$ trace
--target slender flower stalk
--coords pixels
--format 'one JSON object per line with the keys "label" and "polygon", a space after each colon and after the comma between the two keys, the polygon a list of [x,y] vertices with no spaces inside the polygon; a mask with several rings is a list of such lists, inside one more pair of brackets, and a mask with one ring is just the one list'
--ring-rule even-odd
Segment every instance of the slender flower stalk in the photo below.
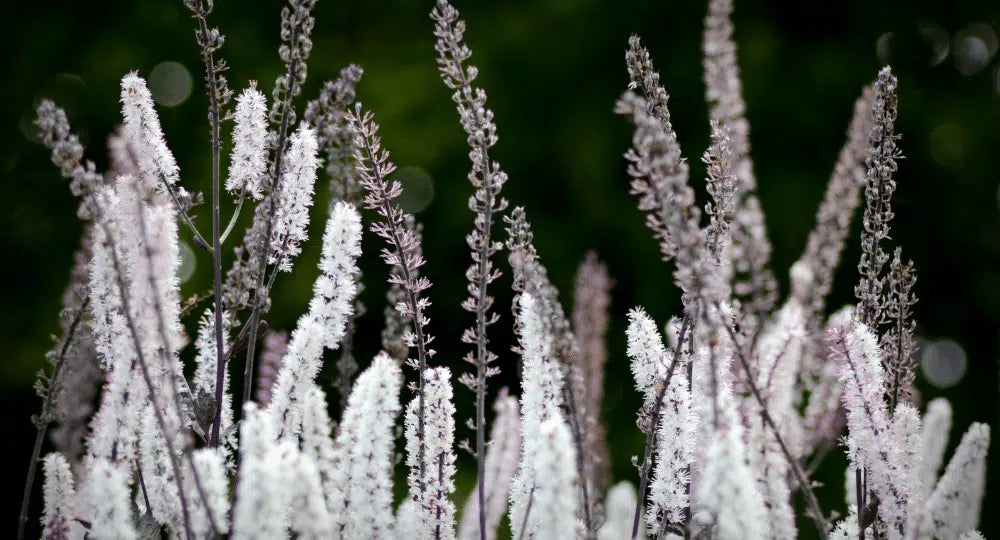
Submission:
{"label": "slender flower stalk", "polygon": [[446,0],[438,0],[431,13],[435,26],[437,61],[440,74],[446,86],[453,91],[452,98],[456,105],[463,128],[467,134],[472,166],[468,176],[475,190],[468,207],[475,213],[474,230],[465,238],[474,261],[467,271],[469,295],[462,305],[464,309],[475,314],[475,324],[464,331],[462,338],[464,343],[475,345],[475,351],[468,354],[464,359],[476,367],[475,377],[465,373],[459,380],[476,394],[476,409],[474,422],[476,437],[475,454],[478,478],[484,480],[477,485],[480,514],[480,539],[486,540],[485,493],[490,487],[485,485],[485,439],[486,435],[485,402],[487,379],[498,373],[500,369],[490,366],[498,357],[488,349],[487,328],[499,319],[498,314],[489,312],[494,299],[488,294],[488,286],[502,274],[492,265],[491,257],[504,246],[492,238],[493,215],[502,213],[509,203],[499,194],[507,178],[497,162],[490,160],[489,149],[497,143],[496,127],[491,110],[486,107],[486,91],[472,86],[479,70],[473,65],[465,65],[472,52],[463,40],[465,24],[458,19],[460,13]]}
{"label": "slender flower stalk", "polygon": [[886,316],[890,321],[891,327],[882,338],[881,347],[885,354],[884,367],[887,377],[887,393],[890,411],[894,411],[899,403],[909,401],[915,377],[915,358],[916,346],[913,335],[916,325],[912,318],[911,310],[917,299],[912,290],[916,282],[916,274],[911,260],[904,264],[901,260],[901,250],[897,248],[892,259],[887,280]]}
{"label": "slender flower stalk", "polygon": [[[412,330],[405,339],[410,347],[416,349],[417,359],[408,359],[407,363],[418,371],[418,419],[417,432],[420,439],[424,439],[425,409],[424,377],[428,359],[435,353],[428,347],[433,338],[424,330],[429,321],[424,312],[431,302],[422,294],[431,286],[430,280],[418,274],[419,269],[425,262],[420,249],[420,242],[411,221],[394,200],[402,193],[402,186],[396,181],[388,178],[397,168],[389,159],[389,152],[382,148],[377,125],[371,112],[363,112],[359,102],[349,118],[356,130],[356,165],[362,187],[366,190],[365,208],[376,211],[383,221],[374,223],[370,228],[386,242],[387,247],[382,250],[383,261],[390,267],[389,283],[401,286],[405,292],[405,300],[395,307],[401,316],[412,318]],[[422,446],[419,458],[420,477],[425,476],[427,464]]]}

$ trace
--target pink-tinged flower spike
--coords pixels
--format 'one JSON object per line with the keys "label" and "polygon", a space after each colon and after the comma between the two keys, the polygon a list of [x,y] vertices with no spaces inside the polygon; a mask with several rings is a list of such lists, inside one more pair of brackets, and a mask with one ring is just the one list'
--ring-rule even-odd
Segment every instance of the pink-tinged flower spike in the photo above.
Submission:
{"label": "pink-tinged flower spike", "polygon": [[233,143],[228,176],[225,186],[226,190],[234,194],[242,191],[257,201],[263,198],[264,181],[268,173],[267,168],[268,149],[267,144],[267,108],[265,96],[256,89],[255,83],[251,83],[251,87],[243,91],[238,98],[234,116]]}
{"label": "pink-tinged flower spike", "polygon": [[938,474],[944,462],[944,456],[952,424],[952,408],[949,401],[944,398],[936,398],[927,404],[921,432],[921,458],[919,467],[922,499],[926,501],[933,491],[938,479]]}
{"label": "pink-tinged flower spike", "polygon": [[[548,419],[563,419],[561,408],[563,392],[562,375],[558,365],[552,360],[551,339],[545,331],[546,322],[540,313],[541,307],[533,295],[526,292],[520,295],[520,308],[522,364],[521,404],[522,424],[522,444],[519,470],[512,483],[510,494],[510,518],[513,538],[519,538],[525,522],[525,515],[533,504],[535,491],[539,481],[536,465],[544,440],[541,427]],[[534,527],[528,525],[524,538],[533,538]],[[528,522],[535,523],[530,516],[538,516],[537,509],[531,509]],[[569,512],[575,516],[575,509]],[[544,520],[552,517],[545,515]]]}
{"label": "pink-tinged flower spike", "polygon": [[[485,494],[486,540],[495,540],[499,523],[506,512],[508,494],[512,478],[517,471],[521,445],[521,419],[517,399],[507,394],[507,389],[501,389],[494,405],[495,417],[490,433],[490,438],[486,453],[485,470],[485,485],[495,486]],[[475,540],[480,538],[479,510],[477,491],[473,490],[467,499],[463,509],[459,527],[458,538],[465,540]]]}
{"label": "pink-tinged flower spike", "polygon": [[395,421],[400,408],[399,399],[402,377],[398,364],[386,354],[379,354],[368,368],[357,379],[342,418],[336,440],[335,474],[332,484],[337,488],[327,495],[334,527],[334,537],[349,539],[382,538],[392,534],[394,517],[392,508],[393,490],[392,479]]}
{"label": "pink-tinged flower spike", "polygon": [[69,180],[71,193],[81,199],[77,212],[78,217],[82,219],[90,219],[94,217],[95,208],[92,194],[104,184],[104,177],[97,171],[94,162],[84,159],[84,149],[77,136],[72,132],[65,111],[46,98],[38,105],[35,123],[39,130],[40,141],[51,151],[52,162],[59,167],[63,177]]}
{"label": "pink-tinged flower spike", "polygon": [[291,263],[301,250],[300,244],[308,238],[309,209],[313,203],[314,186],[318,164],[316,135],[313,129],[302,126],[292,135],[285,165],[274,203],[277,204],[274,223],[271,233],[271,252],[268,260],[268,264],[276,264],[281,271],[291,271]]}
{"label": "pink-tinged flower spike", "polygon": [[[907,462],[910,457],[907,449],[902,447],[904,441],[898,440],[899,429],[893,429],[884,397],[885,387],[880,351],[875,337],[866,325],[852,321],[846,325],[832,328],[828,338],[834,357],[841,365],[844,388],[844,405],[847,412],[848,434],[847,438],[848,454],[854,470],[865,468],[868,489],[879,499],[878,515],[886,527],[887,537],[891,540],[903,538],[913,505],[920,498],[917,471]],[[913,439],[919,438],[918,432],[906,438]]]}
{"label": "pink-tinged flower spike", "polygon": [[128,466],[101,458],[96,458],[87,463],[79,496],[81,518],[90,523],[89,535],[95,538],[112,538],[124,540],[132,540],[137,538],[135,527],[132,522],[131,491],[129,484]]}
{"label": "pink-tinged flower spike", "polygon": [[[455,411],[451,381],[451,372],[446,368],[432,368],[425,372],[425,414],[424,439],[418,438],[418,399],[412,400],[407,409],[405,419],[405,430],[407,454],[409,497],[418,503],[418,528],[416,532],[420,540],[446,540],[455,538],[455,506],[450,498],[455,489],[454,480],[456,456],[454,452]],[[428,465],[422,472],[419,465],[422,446]]]}
{"label": "pink-tinged flower spike", "polygon": [[[610,488],[605,499],[606,516],[604,524],[597,530],[597,540],[620,540],[626,538],[631,538],[633,512],[637,502],[637,498],[635,486],[629,482],[623,481]],[[645,532],[641,528],[637,540],[646,540]],[[674,540],[671,536],[667,536],[667,540]]]}
{"label": "pink-tinged flower spike", "polygon": [[43,529],[42,538],[56,540],[71,538],[71,531],[78,533],[79,524],[74,520],[77,518],[76,497],[73,474],[66,459],[60,453],[51,453],[43,459],[44,482],[43,486],[44,502],[44,509],[41,522]]}
{"label": "pink-tinged flower spike", "polygon": [[357,259],[361,252],[361,219],[356,209],[348,203],[337,203],[327,223],[320,266],[321,273],[314,286],[314,295],[310,303],[309,312],[302,317],[293,333],[267,408],[280,440],[295,436],[301,431],[302,407],[306,395],[320,369],[324,347],[333,349],[339,346],[352,310],[357,287],[354,280],[357,273]]}
{"label": "pink-tinged flower spike", "polygon": [[608,356],[606,339],[609,324],[610,292],[612,281],[609,277],[606,265],[599,261],[595,252],[589,251],[578,270],[574,290],[574,307],[571,318],[573,331],[579,351],[578,363],[584,383],[584,410],[588,411],[594,422],[586,428],[584,445],[585,451],[585,477],[596,493],[605,491],[610,478],[610,452],[607,440],[605,423],[599,419],[603,397],[604,374]]}
{"label": "pink-tinged flower spike", "polygon": [[257,383],[255,391],[255,398],[259,405],[263,407],[267,406],[271,400],[272,389],[282,365],[282,360],[287,352],[288,340],[288,332],[280,332],[269,329],[265,336],[257,371]]}
{"label": "pink-tinged flower spike", "polygon": [[978,524],[985,484],[986,458],[990,441],[990,429],[987,424],[975,423],[967,430],[940,480],[926,503],[919,522],[919,528],[915,537],[955,538],[962,533],[974,529]]}
{"label": "pink-tinged flower spike", "polygon": [[755,193],[756,181],[750,156],[749,127],[745,114],[746,108],[743,98],[731,17],[733,0],[710,0],[705,21],[703,52],[704,79],[710,119],[728,127],[732,141],[733,161],[733,172],[738,180],[739,201],[737,205],[733,228],[732,259],[736,273],[734,291],[742,301],[749,325],[762,325],[761,316],[772,309],[777,298],[777,284],[773,274],[769,268],[771,249],[760,204]]}
{"label": "pink-tinged flower spike", "polygon": [[179,178],[179,169],[175,160],[165,141],[158,116],[155,110],[152,98],[145,81],[134,71],[126,75],[121,81],[121,96],[124,136],[134,142],[137,153],[138,180],[146,194],[162,190],[165,183],[168,187],[176,184]]}

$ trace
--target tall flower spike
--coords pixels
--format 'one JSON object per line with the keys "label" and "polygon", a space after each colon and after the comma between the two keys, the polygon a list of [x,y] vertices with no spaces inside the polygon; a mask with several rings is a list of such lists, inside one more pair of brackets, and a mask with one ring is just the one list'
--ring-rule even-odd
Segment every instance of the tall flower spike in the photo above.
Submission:
{"label": "tall flower spike", "polygon": [[285,461],[286,448],[292,447],[288,442],[283,445],[275,443],[276,438],[275,427],[266,413],[258,409],[252,401],[244,405],[240,442],[241,463],[234,494],[236,504],[233,510],[233,522],[232,537],[238,539],[263,538],[279,538],[287,535],[288,521],[288,507],[291,496],[289,482],[283,475],[287,468]]}
{"label": "tall flower spike", "polygon": [[147,193],[161,188],[161,183],[171,186],[177,183],[179,176],[179,169],[173,155],[167,147],[151,95],[144,80],[135,72],[130,72],[121,81],[121,96],[124,136],[136,142],[137,156],[137,163],[139,171],[138,180]]}
{"label": "tall flower spike", "polygon": [[[640,90],[645,99],[643,105],[662,130],[661,149],[662,155],[656,164],[633,161],[629,171],[631,178],[631,193],[639,197],[638,206],[641,211],[646,212],[646,222],[659,244],[663,260],[669,261],[677,251],[676,239],[672,237],[668,227],[669,209],[677,185],[685,185],[688,181],[689,171],[670,121],[670,115],[667,107],[668,95],[659,82],[659,74],[655,71],[649,53],[642,45],[638,36],[633,35],[629,41],[630,47],[625,57],[630,78],[629,88]],[[629,107],[639,104],[619,102],[618,111],[623,112]],[[658,175],[651,174],[655,165]]]}
{"label": "tall flower spike", "polygon": [[938,474],[944,461],[944,456],[952,423],[952,409],[949,401],[944,398],[937,398],[928,403],[923,421],[921,436],[921,457],[920,464],[921,498],[926,501],[931,494],[938,479]]}
{"label": "tall flower spike", "polygon": [[852,319],[855,311],[855,306],[845,306],[830,316],[820,339],[822,346],[817,346],[816,354],[820,355],[817,362],[815,381],[812,385],[803,421],[804,434],[810,437],[805,442],[807,448],[814,448],[823,443],[832,443],[838,439],[845,423],[842,404],[843,384],[840,379],[842,368],[837,357],[832,353],[833,349],[829,340],[834,334],[833,329],[848,325]]}
{"label": "tall flower spike", "polygon": [[[521,418],[517,399],[507,394],[506,388],[501,390],[494,404],[495,417],[490,433],[490,439],[486,453],[485,473],[486,477],[485,484],[493,486],[485,495],[486,540],[495,540],[499,523],[506,512],[508,494],[512,478],[517,470],[521,444]],[[458,538],[465,540],[474,540],[480,538],[478,491],[473,489],[466,501],[459,526]]]}
{"label": "tall flower spike", "polygon": [[889,222],[892,218],[891,200],[895,187],[894,175],[897,168],[896,160],[900,158],[901,154],[896,144],[898,137],[893,130],[897,112],[897,80],[887,65],[879,73],[875,85],[875,94],[871,111],[871,123],[866,161],[867,167],[865,197],[866,204],[863,221],[864,228],[861,239],[861,257],[858,268],[861,278],[855,289],[855,294],[858,299],[857,314],[859,320],[875,331],[883,322],[886,315],[883,297],[886,281],[881,272],[889,257],[882,249],[881,242],[889,236]]}
{"label": "tall flower spike", "polygon": [[743,301],[748,324],[758,327],[764,321],[758,319],[772,308],[777,298],[777,283],[769,267],[771,251],[760,203],[755,193],[756,182],[750,157],[749,124],[745,116],[746,106],[743,99],[731,18],[733,0],[710,0],[705,21],[703,48],[704,78],[710,119],[728,127],[732,143],[733,161],[733,173],[738,180],[739,201],[734,221],[732,258],[736,272],[734,290]]}
{"label": "tall flower spike", "polygon": [[274,225],[270,242],[272,251],[269,257],[269,264],[277,264],[280,270],[287,272],[291,270],[291,260],[299,254],[301,242],[305,241],[308,235],[309,209],[312,205],[318,163],[317,152],[317,143],[313,129],[302,126],[292,135],[285,168],[275,201],[277,205]]}
{"label": "tall flower spike", "polygon": [[71,538],[70,531],[78,526],[75,522],[76,516],[76,496],[73,476],[69,464],[60,453],[52,453],[44,458],[43,470],[45,479],[43,484],[44,504],[44,511],[42,516],[43,538],[55,540]]}
{"label": "tall flower spike", "polygon": [[[454,481],[456,455],[454,451],[455,411],[453,399],[450,370],[444,367],[428,369],[425,375],[425,439],[418,438],[418,400],[414,399],[408,406],[405,418],[409,495],[417,504],[418,522],[417,536],[423,540],[446,540],[455,538],[455,504],[450,500],[455,488]],[[425,454],[428,465],[422,470],[418,460]]]}
{"label": "tall flower spike", "polygon": [[85,470],[79,500],[81,517],[91,523],[89,534],[96,538],[114,538],[124,540],[131,540],[138,537],[132,519],[128,467],[122,464],[117,464],[102,458],[97,458],[90,462]]}
{"label": "tall flower spike", "polygon": [[268,406],[271,400],[272,389],[276,381],[282,365],[282,360],[287,353],[288,341],[288,332],[280,332],[272,330],[268,330],[264,338],[264,345],[259,360],[259,365],[257,371],[257,382],[255,392],[255,399],[260,406]]}
{"label": "tall flower spike", "polygon": [[845,387],[843,400],[847,412],[848,434],[847,440],[848,454],[854,469],[865,468],[868,488],[879,500],[878,515],[886,527],[887,537],[891,540],[903,538],[907,521],[919,496],[917,472],[910,466],[905,442],[898,439],[899,430],[893,430],[884,397],[885,385],[880,352],[875,337],[869,328],[860,322],[852,322],[845,326],[832,328],[830,339],[832,350],[842,369],[841,379]]}
{"label": "tall flower spike", "polygon": [[290,477],[287,481],[293,486],[290,501],[290,528],[297,538],[305,540],[317,540],[331,538],[333,534],[333,523],[325,499],[318,463],[309,455],[295,450],[291,453],[289,462],[290,470]]}
{"label": "tall flower spike", "polygon": [[736,208],[736,200],[739,182],[734,173],[734,157],[729,127],[714,120],[711,123],[711,144],[701,159],[707,169],[707,190],[711,198],[710,202],[706,204],[705,210],[710,219],[706,234],[707,247],[715,261],[721,264],[723,260],[723,252],[727,248],[730,235],[728,219]]}
{"label": "tall flower spike", "polygon": [[574,308],[572,314],[572,328],[579,351],[578,362],[584,383],[584,409],[590,413],[592,423],[586,427],[585,440],[585,479],[593,488],[593,492],[599,493],[604,491],[610,479],[610,451],[608,446],[605,424],[599,419],[603,397],[604,373],[608,355],[606,340],[609,323],[610,291],[612,284],[606,265],[598,260],[595,252],[589,251],[579,268],[576,276],[574,292]]}
{"label": "tall flower spike", "polygon": [[[200,320],[198,334],[195,342],[196,350],[195,362],[196,366],[192,391],[197,406],[196,417],[203,428],[207,430],[207,426],[214,419],[203,416],[221,405],[214,403],[218,358],[215,337],[215,320],[214,313],[211,308],[205,310]],[[233,407],[229,371],[224,369],[220,431],[222,435],[221,439],[224,443],[226,461],[230,458],[228,451],[236,447],[236,431],[233,420]],[[223,317],[223,335],[224,343],[230,343],[231,312],[224,312]]]}
{"label": "tall flower spike", "polygon": [[[420,438],[424,438],[424,374],[428,360],[435,352],[428,347],[433,338],[424,330],[429,321],[424,312],[431,302],[423,294],[431,285],[430,279],[419,275],[419,268],[425,263],[420,246],[420,240],[415,229],[406,225],[412,222],[394,200],[402,193],[401,184],[387,177],[397,168],[389,159],[389,152],[382,148],[377,126],[371,112],[362,112],[362,105],[358,102],[349,118],[357,133],[355,161],[362,187],[366,190],[365,208],[376,211],[382,220],[371,225],[372,230],[387,243],[382,252],[382,259],[390,269],[389,284],[399,284],[405,292],[405,300],[395,307],[401,316],[412,318],[412,332],[407,333],[405,339],[410,347],[416,349],[417,359],[409,359],[407,363],[417,370],[418,378],[417,390],[418,398],[418,431]],[[419,461],[423,470],[426,466],[425,455]]]}
{"label": "tall flower spike", "polygon": [[335,475],[332,483],[337,489],[327,495],[334,527],[334,536],[347,539],[376,538],[388,537],[393,531],[392,490],[392,475],[394,440],[393,427],[400,408],[399,395],[402,379],[399,366],[385,354],[379,354],[357,380],[341,422],[336,440]]}
{"label": "tall flower spike", "polygon": [[360,205],[363,194],[354,166],[355,134],[348,117],[355,98],[355,90],[363,74],[362,67],[352,64],[341,70],[338,78],[334,81],[327,81],[321,90],[318,98],[308,103],[303,119],[316,130],[320,150],[325,158],[325,168],[328,178],[331,196],[331,205],[338,201],[344,201]]}
{"label": "tall flower spike", "polygon": [[265,96],[256,89],[255,83],[251,83],[251,87],[243,91],[237,99],[235,114],[235,123],[233,131],[233,148],[230,160],[230,166],[225,188],[232,193],[243,191],[256,201],[263,198],[264,183],[267,173],[267,109]]}
{"label": "tall flower spike", "polygon": [[[229,525],[227,518],[230,508],[230,488],[227,474],[226,455],[217,448],[202,448],[193,451],[191,462],[196,470],[199,480],[197,486],[191,477],[184,482],[188,492],[188,499],[200,502],[192,507],[192,527],[194,536],[202,538],[211,537],[218,531],[226,531]],[[202,491],[211,510],[207,514],[200,498]]]}
{"label": "tall flower spike", "polygon": [[526,538],[544,539],[557,538],[580,538],[583,534],[583,525],[576,516],[578,505],[576,484],[581,481],[574,466],[576,450],[569,427],[560,417],[555,416],[542,423],[540,427],[541,443],[535,459],[535,471],[534,502],[528,522]]}
{"label": "tall flower spike", "polygon": [[337,487],[333,484],[334,480],[337,455],[331,435],[333,429],[327,408],[326,395],[319,387],[313,385],[307,393],[302,422],[303,429],[301,437],[301,445],[303,454],[314,460],[318,471],[318,475],[328,507],[332,494],[336,492]]}
{"label": "tall flower spike", "polygon": [[[465,240],[472,253],[472,262],[466,273],[469,282],[467,288],[468,296],[461,305],[465,310],[475,314],[475,323],[462,334],[462,342],[476,347],[465,356],[466,361],[475,366],[475,375],[464,373],[459,380],[476,394],[476,403],[474,423],[476,434],[475,456],[478,476],[482,481],[476,486],[480,505],[485,511],[485,493],[494,487],[485,485],[486,404],[485,397],[488,378],[499,373],[499,368],[490,366],[498,357],[487,348],[487,329],[499,319],[499,314],[489,312],[494,299],[488,294],[488,286],[502,274],[494,267],[491,257],[504,246],[492,238],[494,216],[503,212],[509,203],[499,194],[507,178],[497,162],[490,160],[489,149],[497,143],[496,126],[493,120],[493,111],[486,107],[487,96],[485,90],[472,86],[478,72],[475,66],[465,64],[472,52],[463,40],[465,25],[459,18],[459,12],[446,0],[438,0],[431,13],[435,26],[437,61],[440,74],[446,86],[454,91],[452,95],[470,148],[471,170],[467,176],[475,189],[468,202],[469,208],[475,213],[474,228]],[[485,513],[480,514],[481,539],[485,537],[486,519]]]}
{"label": "tall flower spike", "polygon": [[986,458],[990,441],[990,428],[986,424],[973,423],[964,435],[945,471],[927,502],[919,522],[918,537],[953,538],[964,532],[975,528],[978,523],[985,483]]}
{"label": "tall flower spike", "polygon": [[317,278],[308,313],[301,318],[292,336],[271,394],[271,401],[267,410],[276,428],[279,439],[294,437],[300,432],[304,399],[320,369],[324,348],[336,348],[343,337],[356,292],[355,277],[357,270],[357,259],[361,252],[361,217],[353,206],[342,202],[335,206],[328,221],[323,241],[323,251],[320,263],[321,275]]}

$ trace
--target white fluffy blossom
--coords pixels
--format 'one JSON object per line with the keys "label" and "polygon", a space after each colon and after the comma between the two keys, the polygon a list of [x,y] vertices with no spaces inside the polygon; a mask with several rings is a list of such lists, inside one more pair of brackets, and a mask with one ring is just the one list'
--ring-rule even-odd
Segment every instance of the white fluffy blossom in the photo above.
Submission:
{"label": "white fluffy blossom", "polygon": [[534,499],[526,527],[525,538],[550,539],[579,537],[582,531],[582,524],[577,517],[579,481],[576,466],[576,453],[569,427],[561,417],[552,417],[543,422],[540,428],[541,439],[538,452],[534,461],[535,483],[532,495]]}
{"label": "white fluffy blossom", "polygon": [[291,271],[291,261],[301,250],[300,244],[308,238],[309,209],[313,203],[314,186],[318,164],[316,135],[313,129],[302,126],[291,135],[289,148],[285,157],[280,183],[273,196],[277,197],[272,204],[277,204],[270,242],[269,264],[277,264],[281,271]]}
{"label": "white fluffy blossom", "polygon": [[[418,530],[414,531],[421,540],[439,540],[455,538],[455,506],[450,497],[455,488],[454,417],[455,411],[451,381],[451,373],[448,368],[441,367],[424,370],[424,438],[420,438],[418,433],[419,411],[419,398],[414,398],[407,408],[405,419],[405,431],[407,456],[409,497],[419,504],[417,509],[419,523]],[[420,459],[422,454],[424,461],[422,477]]]}
{"label": "white fluffy blossom", "polygon": [[333,534],[333,525],[326,502],[318,464],[311,456],[298,451],[293,447],[288,463],[290,475],[284,480],[291,484],[290,513],[290,527],[297,537],[306,540],[316,540],[330,538]]}
{"label": "white fluffy blossom", "polygon": [[340,202],[334,207],[327,224],[320,266],[321,274],[314,284],[314,296],[310,303],[309,312],[300,318],[298,326],[293,333],[277,379],[272,389],[271,400],[267,410],[272,417],[279,438],[295,437],[301,430],[302,408],[306,395],[319,371],[324,347],[336,349],[344,335],[347,322],[353,310],[353,300],[358,288],[354,278],[358,272],[356,261],[360,253],[361,229],[360,216],[351,204]]}
{"label": "white fluffy blossom", "polygon": [[288,521],[288,507],[292,495],[289,480],[281,474],[287,470],[286,457],[290,443],[276,444],[274,430],[268,415],[258,409],[252,401],[244,405],[244,414],[240,429],[241,437],[240,453],[242,462],[235,492],[236,505],[233,511],[233,539],[265,538],[282,538],[287,535]]}
{"label": "white fluffy blossom", "polygon": [[337,457],[331,433],[332,425],[327,408],[326,395],[319,387],[313,385],[306,393],[303,408],[301,443],[302,452],[315,462],[319,477],[327,503],[335,488],[332,484],[334,473],[335,461]]}
{"label": "white fluffy blossom", "polygon": [[912,453],[898,437],[905,432],[909,440],[918,445],[913,450],[919,450],[919,421],[904,428],[891,425],[887,406],[884,399],[885,390],[880,351],[874,334],[861,322],[851,322],[846,326],[832,327],[829,340],[834,354],[841,364],[844,387],[844,398],[849,432],[847,437],[848,455],[854,467],[864,467],[869,488],[879,499],[879,516],[886,526],[886,533],[889,539],[902,538],[913,506],[919,498],[917,471],[909,463]]}
{"label": "white fluffy blossom", "polygon": [[955,453],[926,503],[920,521],[919,533],[921,538],[925,536],[936,538],[955,538],[967,531],[974,529],[978,523],[985,483],[986,458],[990,441],[990,429],[988,425],[980,423],[973,423],[964,435]]}
{"label": "white fluffy blossom", "polygon": [[400,408],[399,395],[402,379],[400,368],[388,355],[381,353],[373,361],[370,367],[359,376],[354,386],[341,422],[336,440],[335,475],[332,483],[338,488],[328,496],[335,536],[349,540],[364,540],[388,536],[393,532],[392,489],[392,478],[394,439],[393,427]]}
{"label": "white fluffy blossom", "polygon": [[175,160],[164,139],[159,119],[154,107],[153,100],[144,80],[135,72],[130,72],[121,80],[121,98],[123,122],[123,136],[134,144],[138,169],[138,179],[147,194],[160,190],[162,181],[172,185],[178,181],[179,169]]}
{"label": "white fluffy blossom", "polygon": [[206,512],[199,490],[190,469],[186,465],[185,487],[188,501],[192,501],[191,510],[192,535],[199,538],[207,538],[213,536],[216,531],[222,532],[228,530],[228,516],[230,508],[230,491],[225,456],[220,448],[206,448],[193,450],[191,457],[205,498],[210,508],[210,512]]}
{"label": "white fluffy blossom", "polygon": [[66,538],[70,537],[70,531],[78,526],[74,520],[76,516],[76,495],[74,487],[74,478],[68,462],[62,454],[54,452],[44,458],[43,462],[44,480],[43,488],[44,500],[44,511],[42,516],[43,538],[49,539]]}
{"label": "white fluffy blossom", "polygon": [[136,538],[136,533],[132,518],[128,470],[127,466],[104,459],[98,458],[89,462],[80,493],[81,517],[91,523],[89,534],[96,538],[110,538],[129,540]]}
{"label": "white fluffy blossom", "polygon": [[255,201],[263,198],[263,183],[267,173],[268,148],[267,143],[267,115],[266,98],[254,85],[242,92],[238,98],[234,117],[233,144],[228,175],[225,186],[226,190],[236,193],[242,190]]}
{"label": "white fluffy blossom", "polygon": [[[522,382],[521,386],[522,444],[519,469],[512,483],[510,493],[510,518],[514,538],[520,537],[521,525],[530,499],[538,481],[535,463],[544,443],[541,431],[542,424],[552,418],[562,419],[560,408],[562,401],[562,387],[559,367],[550,359],[552,338],[546,334],[539,310],[538,302],[531,294],[523,293],[520,298],[521,316]],[[525,533],[525,538],[531,537],[531,528]]]}
{"label": "white fluffy blossom", "polygon": [[920,477],[922,498],[926,500],[932,492],[938,479],[938,474],[944,462],[944,456],[952,423],[952,409],[949,401],[944,398],[936,398],[927,404],[921,432],[921,452]]}
{"label": "white fluffy blossom", "polygon": [[[218,360],[215,333],[215,320],[213,308],[205,310],[200,320],[198,332],[195,344],[196,351],[195,358],[195,369],[192,389],[194,397],[205,396],[211,396],[214,403]],[[223,369],[224,373],[222,393],[222,411],[220,425],[220,439],[224,453],[225,461],[231,466],[230,452],[237,447],[237,435],[233,420],[233,408],[232,395],[230,389],[230,374],[228,369]],[[223,315],[223,343],[229,343],[229,337],[231,325],[231,315],[227,310]]]}
{"label": "white fluffy blossom", "polygon": [[[496,416],[491,430],[485,458],[484,472],[486,489],[485,494],[486,540],[495,540],[497,533],[497,527],[506,510],[508,493],[512,479],[517,470],[521,444],[521,420],[517,399],[502,390],[494,405]],[[475,486],[464,504],[459,527],[458,537],[464,540],[476,540],[480,538],[479,521],[479,504]]]}

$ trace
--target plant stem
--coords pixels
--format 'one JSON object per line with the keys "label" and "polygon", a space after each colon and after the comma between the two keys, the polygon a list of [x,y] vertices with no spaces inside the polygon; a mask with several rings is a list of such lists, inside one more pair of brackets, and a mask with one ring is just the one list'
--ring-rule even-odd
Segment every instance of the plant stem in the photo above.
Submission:
{"label": "plant stem", "polygon": [[44,440],[52,415],[50,410],[54,403],[54,388],[58,388],[56,382],[61,373],[65,362],[66,354],[75,337],[77,330],[88,307],[90,300],[88,296],[78,309],[68,329],[50,379],[49,388],[44,400],[40,416],[24,489],[18,522],[18,529],[17,540],[23,540],[27,521],[31,495],[38,461]]}

